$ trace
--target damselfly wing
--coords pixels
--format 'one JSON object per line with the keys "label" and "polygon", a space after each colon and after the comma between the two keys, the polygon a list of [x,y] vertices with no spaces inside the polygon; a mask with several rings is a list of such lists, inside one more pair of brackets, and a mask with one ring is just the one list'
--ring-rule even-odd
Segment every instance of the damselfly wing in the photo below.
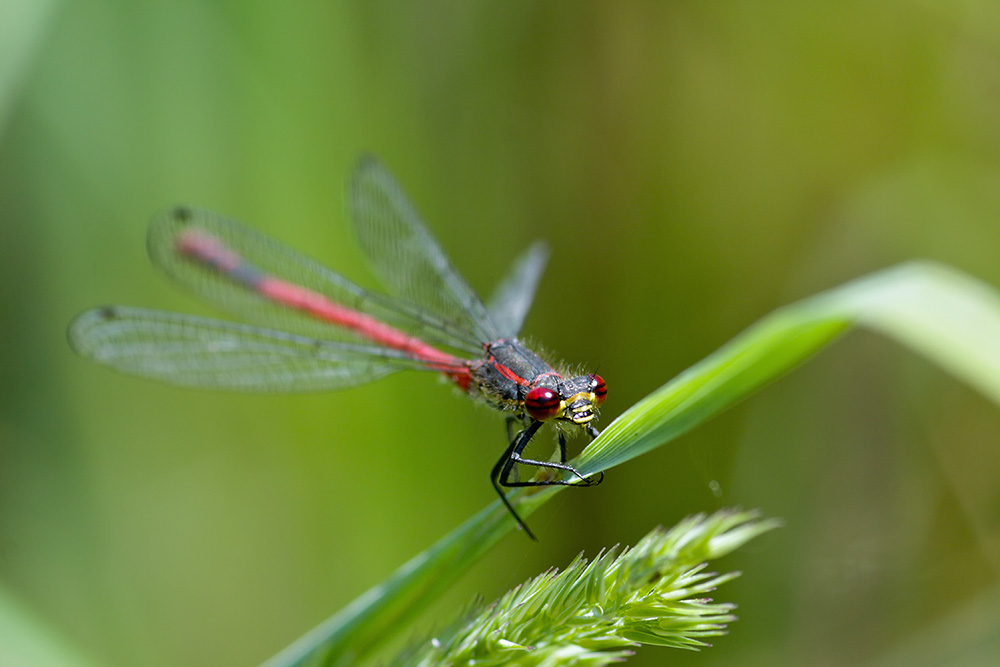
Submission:
{"label": "damselfly wing", "polygon": [[[79,354],[121,371],[178,385],[251,392],[301,392],[342,389],[406,369],[438,372],[466,394],[507,413],[508,446],[490,473],[492,484],[509,512],[530,537],[535,538],[504,494],[503,487],[562,485],[588,486],[600,483],[604,476],[585,477],[567,463],[565,429],[558,430],[559,462],[525,459],[521,453],[544,422],[579,427],[593,439],[599,434],[592,422],[607,393],[605,381],[596,374],[562,374],[517,339],[547,259],[546,246],[536,243],[520,258],[487,306],[462,278],[389,172],[373,158],[364,158],[357,165],[349,184],[349,206],[358,241],[379,278],[393,295],[371,292],[281,243],[223,216],[191,207],[175,207],[152,220],[146,239],[151,260],[170,276],[210,302],[246,320],[245,324],[162,311],[112,305],[84,312],[69,325],[69,342]],[[517,466],[536,467],[566,473],[521,481]]]}

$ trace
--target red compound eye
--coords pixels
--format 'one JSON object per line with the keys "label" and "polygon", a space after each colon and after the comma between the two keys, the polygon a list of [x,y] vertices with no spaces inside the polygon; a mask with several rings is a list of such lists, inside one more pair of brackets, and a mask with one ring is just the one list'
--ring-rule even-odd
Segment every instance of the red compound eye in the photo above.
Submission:
{"label": "red compound eye", "polygon": [[603,403],[607,394],[607,387],[603,378],[600,375],[594,374],[592,375],[593,387],[592,391],[595,397],[594,401],[597,406]]}
{"label": "red compound eye", "polygon": [[525,398],[525,408],[528,414],[534,419],[540,421],[546,421],[552,419],[560,412],[561,400],[559,396],[554,390],[544,387],[535,387],[528,392]]}

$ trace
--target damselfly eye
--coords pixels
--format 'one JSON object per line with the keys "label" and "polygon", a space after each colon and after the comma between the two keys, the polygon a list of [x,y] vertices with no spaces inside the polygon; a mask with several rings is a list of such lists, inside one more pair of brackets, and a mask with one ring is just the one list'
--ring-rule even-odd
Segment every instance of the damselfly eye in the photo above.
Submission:
{"label": "damselfly eye", "polygon": [[558,394],[554,390],[544,387],[535,387],[528,392],[525,398],[525,408],[528,414],[534,419],[540,421],[546,421],[552,419],[559,413],[561,405],[561,400]]}
{"label": "damselfly eye", "polygon": [[603,403],[606,397],[607,391],[607,387],[603,378],[600,375],[594,374],[592,375],[593,387],[594,401],[597,406]]}

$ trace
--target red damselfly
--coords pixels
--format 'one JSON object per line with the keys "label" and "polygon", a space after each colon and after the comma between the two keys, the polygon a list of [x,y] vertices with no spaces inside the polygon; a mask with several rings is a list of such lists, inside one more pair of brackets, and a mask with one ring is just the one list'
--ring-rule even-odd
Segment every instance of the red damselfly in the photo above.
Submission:
{"label": "red damselfly", "polygon": [[[511,515],[530,537],[535,538],[506,497],[502,487],[562,485],[587,486],[600,483],[604,476],[585,477],[567,462],[566,431],[578,426],[593,439],[599,434],[592,422],[607,393],[605,381],[595,373],[574,375],[557,371],[517,339],[548,256],[544,245],[536,243],[516,263],[487,307],[456,270],[391,175],[374,158],[361,159],[349,183],[349,207],[359,242],[378,277],[395,296],[370,292],[286,246],[223,216],[190,207],[176,207],[151,221],[146,242],[152,261],[172,277],[216,305],[252,323],[244,324],[134,307],[108,306],[83,312],[69,327],[70,344],[78,353],[123,372],[187,386],[253,392],[297,392],[343,389],[407,368],[439,372],[463,392],[507,413],[508,446],[491,471],[491,482]],[[532,460],[521,454],[543,423],[558,424],[559,461]],[[564,472],[564,476],[520,480],[518,465]]]}

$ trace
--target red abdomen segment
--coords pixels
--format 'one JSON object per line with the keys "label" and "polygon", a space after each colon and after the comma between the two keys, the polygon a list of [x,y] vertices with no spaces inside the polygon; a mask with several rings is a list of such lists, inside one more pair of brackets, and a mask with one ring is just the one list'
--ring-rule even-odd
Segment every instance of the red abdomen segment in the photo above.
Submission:
{"label": "red abdomen segment", "polygon": [[178,252],[215,270],[248,289],[276,303],[305,313],[316,319],[350,330],[365,339],[385,347],[403,352],[429,369],[441,372],[462,389],[468,390],[471,377],[468,361],[434,348],[425,342],[360,311],[346,307],[313,290],[288,282],[259,270],[215,237],[197,229],[189,229],[180,234],[177,240]]}

